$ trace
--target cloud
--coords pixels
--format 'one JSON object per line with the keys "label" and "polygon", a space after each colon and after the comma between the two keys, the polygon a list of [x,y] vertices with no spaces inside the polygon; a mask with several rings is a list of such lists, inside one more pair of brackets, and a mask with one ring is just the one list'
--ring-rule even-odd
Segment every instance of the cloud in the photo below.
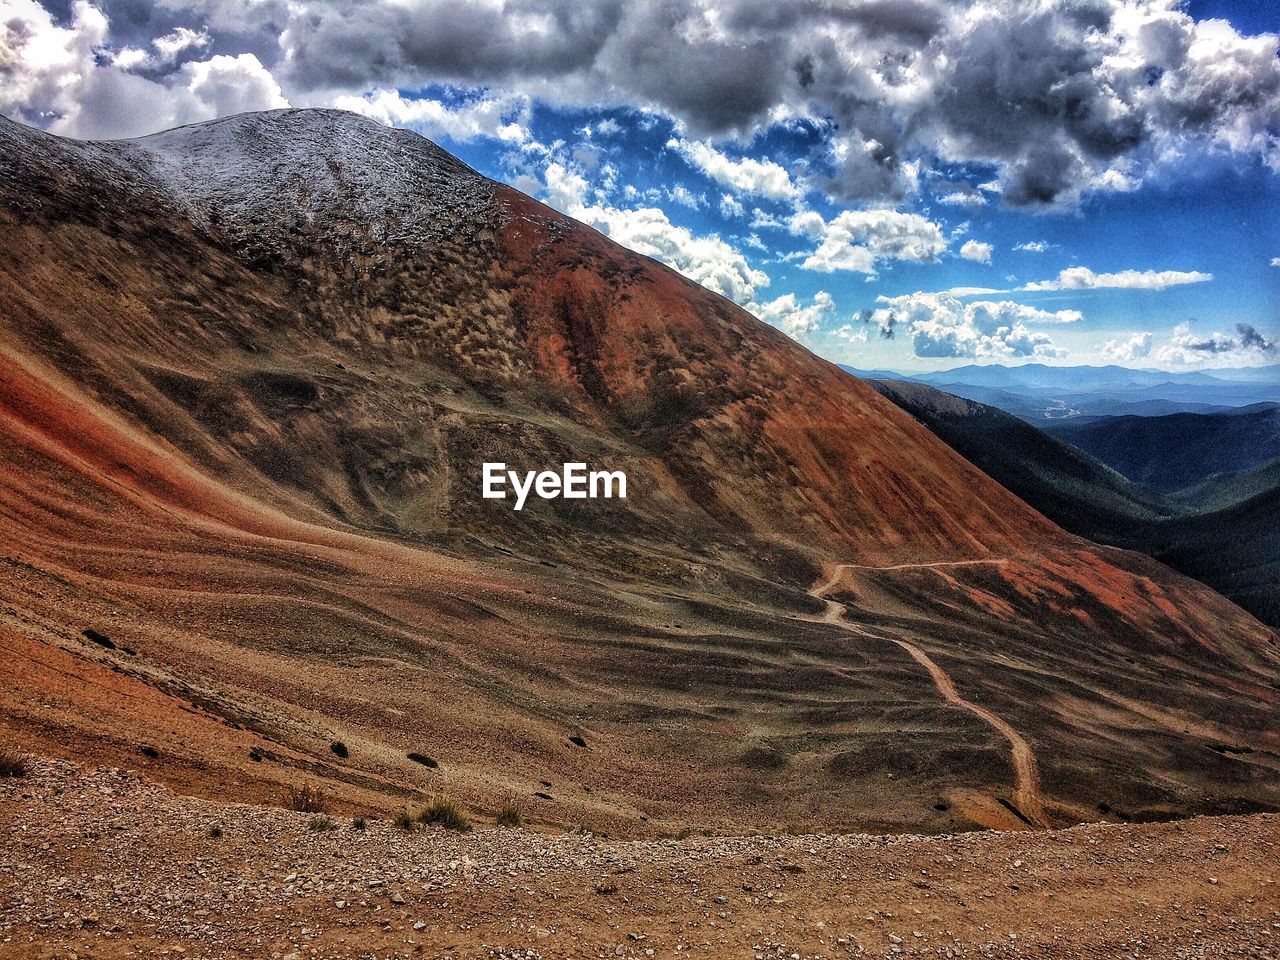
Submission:
{"label": "cloud", "polygon": [[1033,357],[1055,358],[1065,356],[1065,351],[1055,346],[1047,334],[1030,330],[1027,324],[1078,322],[1082,317],[1077,311],[1049,312],[1009,301],[964,303],[950,294],[919,292],[895,297],[882,296],[876,299],[883,305],[870,313],[866,320],[877,327],[882,338],[910,337],[915,356],[933,358],[1010,358]]}
{"label": "cloud", "polygon": [[1044,253],[1050,245],[1043,241],[1030,241],[1017,244],[1012,248],[1016,251],[1021,251],[1035,253]]}
{"label": "cloud", "polygon": [[829,222],[816,212],[806,211],[795,214],[787,222],[792,234],[818,240],[818,246],[800,265],[805,269],[827,273],[839,270],[874,273],[878,262],[886,260],[929,262],[936,260],[948,245],[938,224],[920,215],[889,210],[842,211]]}
{"label": "cloud", "polygon": [[151,50],[135,47],[127,47],[112,56],[112,64],[126,70],[157,69],[179,62],[188,51],[202,50],[210,45],[211,38],[206,29],[195,30],[185,27],[179,27],[170,33],[152,40],[150,44]]}
{"label": "cloud", "polygon": [[[735,190],[788,199],[800,188],[779,164],[760,158],[753,169],[704,143],[736,135],[742,143],[773,125],[806,122],[823,131],[825,171],[806,175],[805,186],[823,188],[835,199],[875,204],[898,200],[916,190],[924,170],[995,170],[995,176],[978,189],[1012,205],[1069,207],[1087,193],[1133,190],[1156,173],[1176,173],[1187,158],[1213,153],[1259,160],[1280,170],[1280,39],[1275,34],[1243,35],[1224,20],[1195,20],[1174,0],[861,0],[857,3],[739,0],[597,0],[482,0],[255,0],[248,8],[238,0],[103,0],[111,19],[80,1],[56,22],[32,0],[5,0],[0,101],[5,112],[45,126],[122,136],[201,116],[217,98],[190,104],[179,68],[192,54],[250,58],[270,78],[265,89],[298,104],[449,84],[573,108],[615,106],[661,113],[680,124],[682,141]],[[948,192],[947,202],[976,204],[969,189]]]}
{"label": "cloud", "polygon": [[793,337],[798,337],[818,330],[824,322],[834,314],[836,307],[833,296],[826,291],[818,291],[809,305],[802,305],[793,293],[788,293],[766,303],[749,305],[749,309],[759,318],[781,329]]}
{"label": "cloud", "polygon": [[715,234],[697,235],[687,228],[673,223],[662,209],[655,207],[621,209],[607,202],[603,190],[593,187],[582,173],[558,161],[552,161],[545,167],[542,198],[548,205],[597,229],[625,247],[663,262],[692,280],[742,305],[753,305],[758,290],[771,284],[767,273],[754,268],[738,250]]}
{"label": "cloud", "polygon": [[960,249],[960,256],[965,259],[981,263],[990,264],[993,248],[991,244],[971,239],[965,242]]}
{"label": "cloud", "polygon": [[1280,267],[1280,257],[1271,258],[1270,265],[1274,267]]}
{"label": "cloud", "polygon": [[981,192],[970,189],[955,189],[938,197],[938,202],[949,206],[978,207],[986,205],[988,200]]}
{"label": "cloud", "polygon": [[450,105],[436,99],[407,97],[394,90],[381,89],[359,96],[340,95],[332,100],[333,106],[365,115],[386,125],[411,129],[433,140],[447,138],[462,144],[483,137],[523,145],[532,139],[529,131],[530,103],[525,97],[481,97]]}
{"label": "cloud", "polygon": [[673,202],[692,209],[697,209],[706,206],[706,200],[703,196],[693,194],[685,185],[679,184],[666,191],[667,197]]}
{"label": "cloud", "polygon": [[1252,325],[1244,323],[1237,323],[1236,330],[1240,338],[1240,350],[1255,350],[1265,353],[1273,353],[1276,349],[1276,342],[1267,338],[1256,330]]}
{"label": "cloud", "polygon": [[1175,327],[1169,342],[1152,350],[1151,356],[1161,363],[1187,366],[1208,365],[1256,364],[1274,356],[1277,351],[1277,340],[1265,336],[1249,323],[1237,323],[1234,334],[1215,332],[1207,336],[1195,334],[1190,323],[1183,323]]}
{"label": "cloud", "polygon": [[1153,344],[1153,335],[1149,332],[1134,333],[1124,340],[1108,340],[1101,351],[1104,359],[1122,363],[1133,362],[1150,356]]}
{"label": "cloud", "polygon": [[796,199],[803,192],[792,180],[786,169],[772,160],[747,158],[737,160],[730,158],[707,143],[676,139],[672,139],[665,145],[686,159],[691,165],[716,181],[743,193],[775,199]]}
{"label": "cloud", "polygon": [[727,218],[735,218],[745,216],[745,210],[743,204],[730,194],[727,193],[722,195],[719,206],[720,211],[723,216]]}
{"label": "cloud", "polygon": [[[80,0],[71,5],[71,15],[63,26],[32,0],[8,0],[0,28],[0,112],[56,133],[85,138],[104,138],[139,135],[174,126],[251,110],[270,109],[289,105],[274,77],[253,53],[223,54],[173,65],[181,55],[204,47],[205,34],[193,31],[169,33],[152,43],[155,54],[139,49],[128,53],[119,64],[106,52],[110,23],[98,8]],[[168,72],[156,75],[153,68],[168,65]]]}
{"label": "cloud", "polygon": [[1213,274],[1196,271],[1147,271],[1126,270],[1115,273],[1097,273],[1086,267],[1070,267],[1061,271],[1056,279],[1028,283],[1022,289],[1028,291],[1047,291],[1113,288],[1132,289],[1162,289],[1173,286],[1205,282],[1213,280]]}

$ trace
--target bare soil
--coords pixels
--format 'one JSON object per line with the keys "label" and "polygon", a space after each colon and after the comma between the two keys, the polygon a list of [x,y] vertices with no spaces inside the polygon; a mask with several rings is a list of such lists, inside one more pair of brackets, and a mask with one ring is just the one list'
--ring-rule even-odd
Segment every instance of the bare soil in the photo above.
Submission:
{"label": "bare soil", "polygon": [[314,830],[314,814],[183,797],[129,772],[38,760],[25,780],[0,780],[0,958],[235,957],[275,958],[706,957],[784,958],[897,957],[1105,958],[1274,957],[1280,954],[1280,816],[1199,818],[1168,824],[1081,826],[1058,831],[921,836],[725,836],[639,841],[485,827],[466,834],[429,830],[406,833],[387,821],[370,821],[363,831],[336,817],[333,830]]}

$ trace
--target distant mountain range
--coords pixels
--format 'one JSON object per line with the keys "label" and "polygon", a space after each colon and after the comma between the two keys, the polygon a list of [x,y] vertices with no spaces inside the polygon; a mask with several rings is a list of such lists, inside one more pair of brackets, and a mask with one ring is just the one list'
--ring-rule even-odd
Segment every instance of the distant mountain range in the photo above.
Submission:
{"label": "distant mountain range", "polygon": [[[950,395],[928,385],[906,380],[871,380],[872,385],[972,463],[1067,530],[1096,541],[1141,551],[1209,584],[1264,621],[1280,627],[1280,427],[1280,407],[1272,405],[1213,415],[1178,414],[1162,417],[1091,418],[1077,426],[1070,422],[1052,425],[1048,433],[994,407]],[[1172,497],[1163,494],[1176,486],[1187,487]],[[1253,466],[1242,472],[1215,472],[1242,466]],[[1156,484],[1157,490],[1133,482],[1133,478]]]}
{"label": "distant mountain range", "polygon": [[1209,413],[1262,402],[1280,402],[1280,365],[1177,373],[1117,366],[1078,366],[1058,367],[1035,363],[1016,366],[993,364],[963,366],[945,371],[911,374],[843,367],[846,371],[865,379],[906,380],[928,384],[951,394],[984,403],[1036,423],[1086,416],[1155,416],[1183,412]]}

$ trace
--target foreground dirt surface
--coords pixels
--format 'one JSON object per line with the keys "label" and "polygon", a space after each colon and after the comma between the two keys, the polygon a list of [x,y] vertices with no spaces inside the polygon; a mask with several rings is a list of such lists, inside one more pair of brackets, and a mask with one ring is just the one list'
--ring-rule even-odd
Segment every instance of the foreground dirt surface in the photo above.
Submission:
{"label": "foreground dirt surface", "polygon": [[864,956],[1104,958],[1280,956],[1280,816],[1197,818],[1168,824],[1082,826],[1053,832],[978,833],[939,837],[895,836],[698,837],[655,841],[616,841],[588,835],[481,829],[469,834],[403,831],[383,820],[359,830],[345,820],[319,831],[308,814],[178,796],[130,771],[83,768],[56,760],[33,763],[26,778],[0,782],[0,958],[168,956],[211,957],[765,957],[804,958]]}

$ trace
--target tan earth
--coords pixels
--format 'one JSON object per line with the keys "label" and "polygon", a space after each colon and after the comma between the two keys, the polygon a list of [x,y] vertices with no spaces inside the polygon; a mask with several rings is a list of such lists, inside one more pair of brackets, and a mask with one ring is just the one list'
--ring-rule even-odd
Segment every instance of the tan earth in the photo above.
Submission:
{"label": "tan earth", "polygon": [[467,834],[430,830],[408,833],[382,820],[357,831],[346,818],[321,831],[310,814],[180,797],[129,772],[41,762],[22,780],[0,780],[0,959],[74,957],[431,958],[660,958],[1023,957],[1098,960],[1280,956],[1280,816],[1197,818],[1172,824],[1082,826],[1058,831],[920,836],[693,837],[658,841],[618,841],[587,835],[486,827]]}
{"label": "tan earth", "polygon": [[[0,958],[187,955],[271,957],[718,955],[1202,956],[1275,952],[1274,834],[1280,802],[1280,636],[1214,591],[1147,558],[1072,537],[1013,496],[879,394],[719,296],[469,168],[422,138],[337,111],[282,110],[199,124],[136,141],[77,143],[0,120],[0,750],[31,756],[31,776],[0,782]],[[578,461],[628,472],[626,500],[538,502],[520,513],[480,496],[480,464],[499,460],[521,470]],[[390,818],[447,796],[478,825],[467,837],[400,831]],[[337,830],[282,808],[301,789],[323,791]],[[496,830],[503,808],[518,808],[524,830]]]}

